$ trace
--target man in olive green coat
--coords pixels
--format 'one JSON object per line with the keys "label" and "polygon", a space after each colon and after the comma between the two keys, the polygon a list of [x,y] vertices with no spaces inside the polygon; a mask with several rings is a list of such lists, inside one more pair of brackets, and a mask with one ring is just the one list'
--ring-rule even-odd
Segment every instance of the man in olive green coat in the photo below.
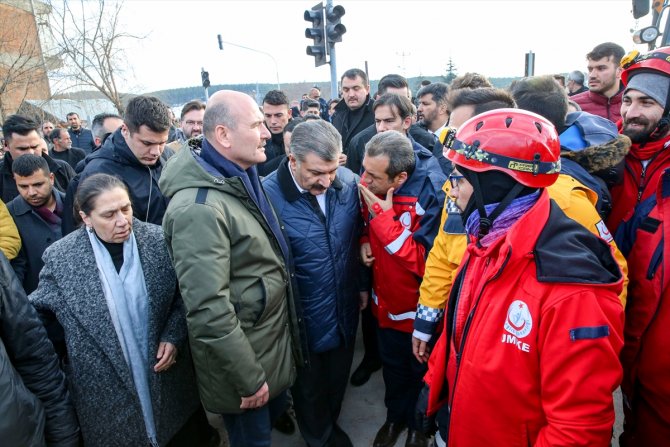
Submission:
{"label": "man in olive green coat", "polygon": [[198,156],[194,150],[180,151],[166,166],[160,181],[160,190],[171,199],[163,221],[163,227],[173,259],[186,309],[189,334],[202,402],[208,411],[222,414],[232,446],[269,446],[273,419],[284,411],[286,404],[286,391],[296,376],[296,362],[302,361],[290,275],[289,249],[280,224],[260,184],[255,165],[265,160],[264,143],[270,136],[258,107],[249,96],[234,91],[220,91],[210,97],[204,118],[202,147]]}

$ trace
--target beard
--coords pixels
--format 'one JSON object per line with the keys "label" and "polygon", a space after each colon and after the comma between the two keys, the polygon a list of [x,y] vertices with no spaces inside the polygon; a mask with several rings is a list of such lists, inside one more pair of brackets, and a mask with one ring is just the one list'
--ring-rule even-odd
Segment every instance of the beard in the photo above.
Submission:
{"label": "beard", "polygon": [[[648,120],[644,118],[636,118],[629,120],[624,120],[622,133],[630,138],[633,143],[637,144],[646,142],[656,127],[657,123],[652,123]],[[643,126],[643,128],[638,130],[636,129],[630,129],[628,126],[631,124],[635,124]]]}

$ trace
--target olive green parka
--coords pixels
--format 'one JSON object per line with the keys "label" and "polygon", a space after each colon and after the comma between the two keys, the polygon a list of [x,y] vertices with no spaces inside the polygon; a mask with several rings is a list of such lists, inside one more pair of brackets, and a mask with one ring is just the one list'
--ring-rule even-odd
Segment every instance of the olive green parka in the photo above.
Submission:
{"label": "olive green parka", "polygon": [[174,264],[186,310],[189,336],[202,403],[208,411],[221,414],[240,414],[241,397],[254,395],[264,383],[268,383],[271,399],[292,385],[296,375],[296,363],[300,365],[303,360],[300,342],[299,320],[292,291],[291,275],[280,246],[261,212],[249,195],[240,177],[216,176],[213,169],[205,170],[192,150],[183,150],[169,160],[160,179],[160,189],[170,200],[163,222],[163,229]]}

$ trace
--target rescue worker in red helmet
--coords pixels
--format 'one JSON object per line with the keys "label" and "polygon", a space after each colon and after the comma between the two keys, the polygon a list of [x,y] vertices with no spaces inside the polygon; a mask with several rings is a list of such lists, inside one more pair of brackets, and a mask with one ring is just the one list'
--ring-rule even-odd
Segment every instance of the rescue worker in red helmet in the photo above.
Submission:
{"label": "rescue worker in red helmet", "polygon": [[625,86],[622,102],[620,132],[630,137],[633,144],[625,159],[625,166],[622,183],[612,189],[613,208],[607,225],[614,232],[616,242],[627,259],[629,270],[628,299],[624,337],[625,342],[621,356],[624,372],[622,386],[625,420],[620,445],[624,447],[642,446],[657,447],[670,445],[670,248],[670,224],[667,217],[670,210],[670,115],[670,47],[663,47],[643,55],[635,52],[622,59],[622,80]]}
{"label": "rescue worker in red helmet", "polygon": [[475,116],[462,125],[445,155],[456,167],[450,178],[452,197],[461,211],[470,242],[452,287],[447,306],[444,330],[431,354],[424,387],[417,405],[417,421],[427,432],[437,418],[436,445],[467,447],[494,446],[609,446],[615,417],[612,394],[619,384],[623,373],[618,358],[623,342],[623,308],[618,296],[622,286],[622,275],[607,243],[565,215],[545,190],[555,181],[560,171],[560,143],[554,126],[540,115],[517,109],[498,109]]}

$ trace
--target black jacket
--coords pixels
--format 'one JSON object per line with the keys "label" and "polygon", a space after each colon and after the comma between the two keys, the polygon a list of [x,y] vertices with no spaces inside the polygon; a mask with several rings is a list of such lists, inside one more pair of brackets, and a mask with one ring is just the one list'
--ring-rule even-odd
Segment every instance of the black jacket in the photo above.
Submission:
{"label": "black jacket", "polygon": [[345,153],[348,153],[348,146],[352,138],[357,134],[374,123],[374,117],[373,106],[374,102],[368,95],[364,106],[354,111],[350,110],[344,100],[340,101],[336,107],[332,119],[332,123],[342,137],[342,146]]}
{"label": "black jacket", "polygon": [[95,148],[95,142],[92,133],[89,129],[80,128],[76,131],[68,128],[68,132],[72,140],[73,146],[79,148],[83,149],[87,154],[91,153]]}
{"label": "black jacket", "polygon": [[[12,262],[12,266],[26,293],[30,295],[38,286],[39,273],[43,266],[42,255],[48,246],[62,237],[62,228],[54,229],[35,212],[32,206],[19,195],[6,205],[14,220],[19,232],[22,242],[22,246],[18,255]],[[54,189],[55,199],[63,205],[64,194]]]}
{"label": "black jacket", "polygon": [[51,446],[74,447],[78,445],[79,429],[77,419],[57,357],[42,324],[12,270],[6,257],[0,251],[0,372],[0,393],[3,397],[0,401],[0,438],[5,446]]}
{"label": "black jacket", "polygon": [[78,163],[86,157],[86,153],[84,150],[77,147],[72,147],[64,151],[58,152],[53,149],[53,148],[49,151],[49,155],[54,159],[63,161],[67,163],[74,169],[75,169]]}
{"label": "black jacket", "polygon": [[276,134],[272,134],[271,139],[267,140],[265,146],[266,161],[262,163],[257,164],[257,170],[259,175],[263,177],[266,176],[277,169],[286,156],[283,138],[283,133]]}
{"label": "black jacket", "polygon": [[72,221],[74,197],[76,191],[76,187],[88,177],[94,174],[103,173],[119,177],[128,187],[132,204],[134,216],[142,221],[161,225],[168,201],[158,188],[158,181],[167,158],[174,153],[166,148],[156,164],[150,167],[140,163],[126,143],[120,129],[117,129],[107,140],[101,149],[86,157],[86,166],[73,182],[73,186],[67,190],[64,213],[66,218],[64,224],[64,234],[68,234],[75,229]]}
{"label": "black jacket", "polygon": [[[12,173],[12,166],[13,160],[10,153],[6,152],[0,164],[0,190],[3,202],[8,203],[19,195]],[[65,193],[69,183],[75,175],[74,170],[65,162],[56,160],[45,154],[42,154],[55,178],[54,185],[59,191]]]}

